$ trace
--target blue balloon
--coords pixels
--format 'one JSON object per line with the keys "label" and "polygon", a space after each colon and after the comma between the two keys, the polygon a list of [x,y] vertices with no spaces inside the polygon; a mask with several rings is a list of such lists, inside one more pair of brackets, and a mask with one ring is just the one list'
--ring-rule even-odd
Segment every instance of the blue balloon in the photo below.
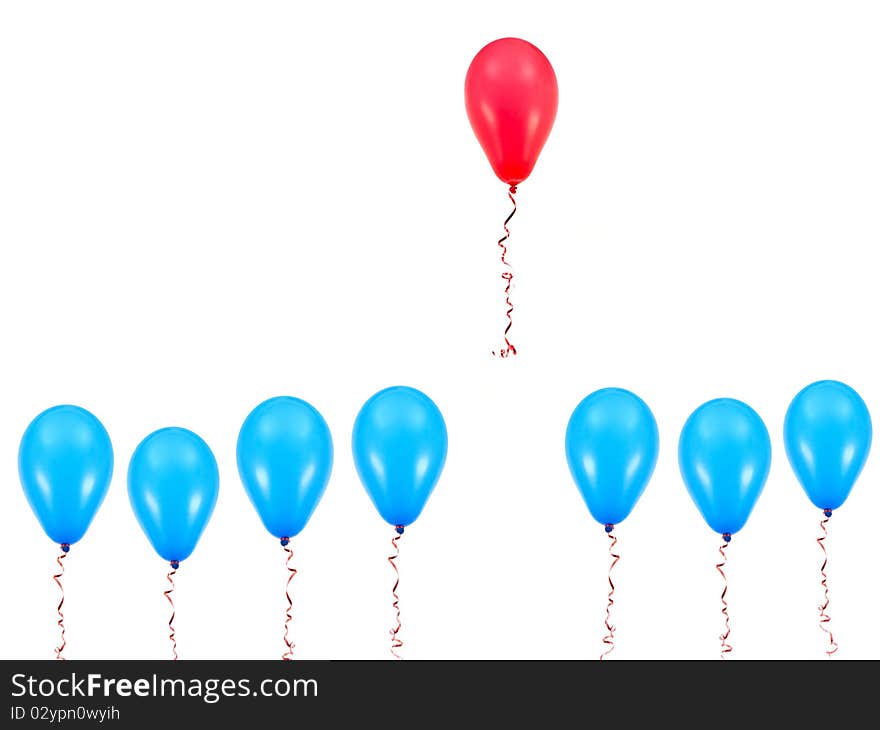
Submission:
{"label": "blue balloon", "polygon": [[618,524],[628,516],[643,493],[655,468],[659,449],[659,438],[657,424],[649,408],[638,396],[624,389],[606,388],[595,392],[583,399],[575,409],[569,421],[565,438],[566,457],[571,474],[591,514],[601,525],[612,526]]}
{"label": "blue balloon", "polygon": [[393,526],[403,527],[409,525],[418,517],[435,486],[445,462],[448,444],[446,427],[441,413],[432,400],[423,393],[410,387],[396,386],[381,391],[372,396],[361,409],[355,421],[352,439],[353,456],[359,477],[380,515]]}
{"label": "blue balloon", "polygon": [[682,430],[679,443],[679,464],[681,473],[691,497],[711,528],[723,535],[732,535],[743,527],[764,487],[771,465],[771,442],[766,426],[756,412],[746,404],[734,399],[723,398],[706,402],[690,415]]}
{"label": "blue balloon", "polygon": [[215,507],[219,489],[219,473],[215,457],[207,445],[197,434],[182,428],[163,428],[149,435],[136,448],[130,462],[128,472],[128,488],[131,505],[140,525],[157,553],[164,559],[175,564],[187,558],[193,551]]}
{"label": "blue balloon", "polygon": [[74,405],[61,405],[49,409],[37,416],[26,429],[20,445],[18,461],[20,480],[29,503],[43,528],[52,541],[64,545],[72,545],[82,538],[95,516],[109,489],[113,470],[114,460],[110,437],[101,422],[88,411]]}
{"label": "blue balloon", "polygon": [[784,439],[787,456],[795,473],[805,492],[815,506],[828,511],[836,509],[844,503],[866,462],[872,441],[872,424],[867,406],[857,392],[842,382],[827,380],[811,384],[798,393],[787,410],[784,425]]}
{"label": "blue balloon", "polygon": [[329,427],[319,412],[308,403],[296,398],[283,396],[270,399],[257,406],[246,419],[240,431],[237,444],[237,461],[239,473],[246,491],[266,529],[274,536],[281,539],[294,537],[304,528],[324,493],[330,477],[333,461],[333,445]]}

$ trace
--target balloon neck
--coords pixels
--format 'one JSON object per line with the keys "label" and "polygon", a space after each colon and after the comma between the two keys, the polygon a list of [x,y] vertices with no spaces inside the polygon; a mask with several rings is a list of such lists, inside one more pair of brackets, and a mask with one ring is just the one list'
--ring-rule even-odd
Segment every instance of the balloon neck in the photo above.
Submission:
{"label": "balloon neck", "polygon": [[59,546],[64,553],[68,553],[70,549],[70,545],[67,543],[63,543]]}
{"label": "balloon neck", "polygon": [[515,185],[510,185],[509,189],[509,193],[512,195],[517,193],[517,186]]}
{"label": "balloon neck", "polygon": [[604,529],[606,533],[610,533],[614,530],[614,525],[610,523],[604,525]]}
{"label": "balloon neck", "polygon": [[826,518],[830,518],[832,515],[832,510],[830,509],[825,509],[824,508],[823,513]]}
{"label": "balloon neck", "polygon": [[283,537],[280,539],[280,543],[282,547],[287,547],[289,544],[290,540],[291,539],[287,537]]}
{"label": "balloon neck", "polygon": [[170,561],[170,565],[173,570],[177,570],[179,567],[179,561],[175,560],[171,560],[173,561]]}
{"label": "balloon neck", "polygon": [[731,540],[731,534],[729,533],[723,533],[722,535],[722,539],[723,539],[725,543],[729,543]]}
{"label": "balloon neck", "polygon": [[395,525],[395,530],[398,535],[402,535],[404,532],[404,526],[402,525]]}

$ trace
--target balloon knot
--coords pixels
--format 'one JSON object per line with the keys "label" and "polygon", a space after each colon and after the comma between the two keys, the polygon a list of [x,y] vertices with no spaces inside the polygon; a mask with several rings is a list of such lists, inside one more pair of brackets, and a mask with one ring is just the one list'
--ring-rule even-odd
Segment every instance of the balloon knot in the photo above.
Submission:
{"label": "balloon knot", "polygon": [[288,537],[281,537],[280,542],[281,546],[285,547],[289,544],[290,540]]}
{"label": "balloon knot", "polygon": [[606,533],[610,533],[614,530],[614,525],[610,523],[604,525],[604,529]]}
{"label": "balloon knot", "polygon": [[404,526],[402,525],[395,525],[395,530],[398,535],[402,535],[404,532]]}
{"label": "balloon knot", "polygon": [[173,561],[170,561],[170,565],[173,570],[177,570],[179,567],[179,561],[175,560],[171,560]]}
{"label": "balloon knot", "polygon": [[509,192],[512,194],[516,194],[517,192],[517,186],[515,185],[511,185],[509,189]]}
{"label": "balloon knot", "polygon": [[832,515],[832,510],[830,509],[825,509],[824,508],[823,513],[826,518],[830,518]]}
{"label": "balloon knot", "polygon": [[731,542],[731,534],[729,533],[723,533],[722,536],[723,540],[727,543]]}
{"label": "balloon knot", "polygon": [[62,543],[60,546],[61,550],[65,553],[69,552],[71,546],[67,543]]}

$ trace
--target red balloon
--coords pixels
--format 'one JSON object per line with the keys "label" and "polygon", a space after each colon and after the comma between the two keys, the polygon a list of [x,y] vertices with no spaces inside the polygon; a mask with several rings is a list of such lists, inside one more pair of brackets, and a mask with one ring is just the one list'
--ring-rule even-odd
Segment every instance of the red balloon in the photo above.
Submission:
{"label": "red balloon", "polygon": [[556,116],[558,101],[558,87],[555,73],[549,61],[537,47],[519,38],[503,38],[488,44],[475,56],[468,70],[465,82],[465,101],[469,121],[496,175],[506,184],[515,187],[529,176],[548,137]]}

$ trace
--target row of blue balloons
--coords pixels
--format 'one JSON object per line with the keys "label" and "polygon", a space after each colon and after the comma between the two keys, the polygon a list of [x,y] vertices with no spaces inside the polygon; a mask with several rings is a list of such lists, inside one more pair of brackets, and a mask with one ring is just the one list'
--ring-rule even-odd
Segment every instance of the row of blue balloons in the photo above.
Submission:
{"label": "row of blue balloons", "polygon": [[[322,415],[306,401],[285,396],[264,401],[246,417],[237,441],[237,462],[241,480],[266,529],[284,543],[302,531],[328,485],[333,461],[333,446],[330,431]],[[447,431],[441,412],[427,395],[411,387],[395,386],[376,393],[365,403],[356,418],[352,436],[353,456],[360,479],[381,516],[400,532],[419,516],[443,469],[447,451]],[[106,429],[96,417],[78,406],[62,405],[46,410],[30,422],[19,449],[19,474],[27,499],[45,531],[65,552],[85,534],[109,489],[114,463],[113,449]],[[130,460],[127,478],[130,503],[142,528],[157,553],[175,568],[192,553],[215,507],[220,486],[217,462],[209,446],[194,432],[177,427],[160,429],[146,437],[136,448]]]}
{"label": "row of blue balloons", "polygon": [[[267,531],[284,542],[302,532],[327,487],[333,462],[332,438],[325,420],[311,405],[295,397],[275,397],[257,406],[245,420],[236,445],[240,478]],[[447,432],[441,412],[429,397],[414,388],[399,386],[382,390],[368,400],[356,418],[351,439],[358,475],[381,516],[401,532],[419,516],[441,473],[447,453]],[[113,453],[109,435],[96,417],[77,406],[57,406],[39,415],[26,430],[19,452],[19,474],[29,502],[49,537],[66,548],[82,538],[107,493],[113,469]],[[569,469],[593,517],[609,531],[629,515],[651,479],[659,451],[658,425],[648,406],[635,393],[608,387],[590,394],[575,409],[566,429],[565,446]],[[769,432],[758,414],[746,404],[726,397],[703,404],[686,420],[679,441],[679,465],[687,489],[709,526],[727,539],[744,526],[766,482],[772,458]],[[218,463],[202,438],[183,428],[164,428],[146,437],[136,449],[128,467],[128,494],[137,519],[158,554],[175,565],[192,553],[214,508],[219,489]],[[806,387],[793,400],[784,419],[784,443],[792,468],[811,501],[828,515],[845,502],[868,456],[872,437],[871,417],[862,398],[846,384],[825,380]]]}
{"label": "row of blue balloons", "polygon": [[[592,516],[609,532],[630,514],[649,482],[657,460],[659,445],[657,424],[648,406],[636,395],[623,389],[609,388],[593,392],[579,404],[572,415],[566,431],[566,451],[569,468]],[[681,475],[689,493],[706,522],[727,541],[745,525],[765,485],[771,464],[771,443],[767,428],[758,414],[746,403],[723,397],[701,405],[688,417],[679,438],[678,455]],[[868,457],[872,439],[872,425],[868,407],[856,391],[842,382],[826,380],[811,384],[798,393],[789,406],[783,423],[785,451],[795,474],[811,502],[828,516],[846,501]]]}

